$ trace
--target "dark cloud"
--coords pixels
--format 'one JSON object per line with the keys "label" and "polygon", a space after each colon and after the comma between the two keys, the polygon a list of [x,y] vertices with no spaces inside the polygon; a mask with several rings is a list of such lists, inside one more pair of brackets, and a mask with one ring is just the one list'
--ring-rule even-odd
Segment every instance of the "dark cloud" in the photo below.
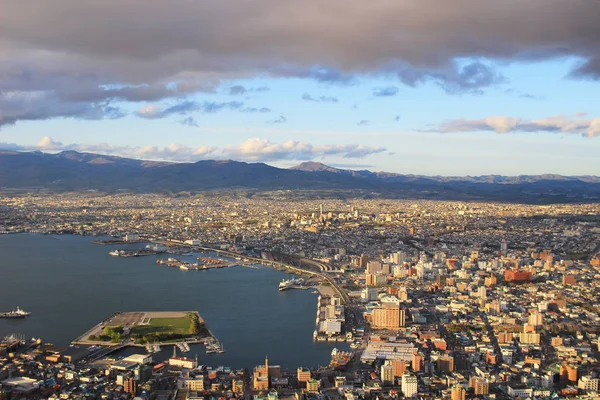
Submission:
{"label": "dark cloud", "polygon": [[374,88],[372,92],[373,96],[380,97],[384,97],[395,96],[399,91],[398,87],[393,86],[389,86],[387,87],[382,87]]}
{"label": "dark cloud", "polygon": [[447,3],[434,0],[380,0],[376,7],[365,1],[350,1],[341,6],[336,2],[320,0],[312,7],[304,7],[296,1],[265,0],[224,2],[136,0],[121,1],[37,0],[34,6],[25,6],[22,0],[3,0],[0,23],[0,92],[51,97],[60,104],[42,108],[24,105],[22,114],[2,114],[3,124],[20,119],[62,117],[86,118],[95,105],[108,101],[154,102],[183,97],[200,91],[212,92],[224,81],[254,77],[292,77],[312,79],[323,84],[353,84],[365,76],[396,76],[409,87],[432,81],[450,94],[478,93],[505,80],[495,67],[498,63],[536,61],[572,57],[582,61],[569,75],[574,78],[600,79],[600,2],[593,0],[508,0],[501,1],[455,0]]}
{"label": "dark cloud", "polygon": [[115,106],[111,106],[109,100],[102,103],[94,103],[71,101],[61,101],[55,93],[37,92],[0,92],[0,127],[14,124],[19,121],[26,121],[43,120],[51,118],[71,118],[91,120],[112,119],[116,119],[124,117],[127,113],[122,109]]}
{"label": "dark cloud", "polygon": [[429,81],[433,82],[440,86],[443,90],[450,94],[461,94],[466,93],[481,94],[483,88],[502,83],[506,81],[493,67],[479,62],[473,62],[463,66],[454,65],[451,70],[421,70],[413,68],[406,68],[399,71],[398,74],[399,79],[405,84],[413,87]]}
{"label": "dark cloud", "polygon": [[370,124],[370,121],[368,120],[362,120],[357,123],[358,126],[366,126]]}
{"label": "dark cloud", "polygon": [[338,98],[330,96],[320,96],[314,97],[307,93],[304,93],[301,99],[305,101],[318,102],[336,103],[340,100]]}

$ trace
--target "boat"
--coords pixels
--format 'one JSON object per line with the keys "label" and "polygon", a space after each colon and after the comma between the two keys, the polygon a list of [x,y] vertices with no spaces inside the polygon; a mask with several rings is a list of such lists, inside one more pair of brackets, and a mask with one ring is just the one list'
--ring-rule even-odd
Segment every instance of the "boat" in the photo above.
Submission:
{"label": "boat", "polygon": [[279,287],[279,291],[282,291],[300,285],[304,283],[304,279],[300,278],[296,279],[292,279],[286,280],[284,279],[280,282]]}
{"label": "boat", "polygon": [[335,369],[342,369],[346,367],[346,366],[354,356],[354,352],[345,352],[334,348],[331,353],[332,358],[329,367]]}
{"label": "boat", "polygon": [[32,314],[21,309],[17,306],[16,310],[12,310],[12,311],[0,314],[0,317],[7,318],[24,318]]}

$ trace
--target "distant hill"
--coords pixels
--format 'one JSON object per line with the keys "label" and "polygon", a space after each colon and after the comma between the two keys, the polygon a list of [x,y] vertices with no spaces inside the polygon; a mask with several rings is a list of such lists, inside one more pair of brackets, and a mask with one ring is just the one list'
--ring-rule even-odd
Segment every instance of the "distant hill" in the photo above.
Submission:
{"label": "distant hill", "polygon": [[495,175],[458,177],[406,175],[385,172],[357,171],[334,168],[318,162],[306,162],[288,169],[277,168],[263,163],[247,163],[228,160],[220,161],[209,160],[192,163],[174,163],[139,160],[98,154],[69,151],[53,154],[38,152],[20,152],[0,151],[0,189],[44,188],[55,191],[77,191],[96,190],[106,192],[126,191],[139,192],[174,192],[240,188],[261,191],[284,190],[359,191],[365,195],[401,198],[488,200],[541,203],[566,202],[589,202],[600,201],[600,178],[595,176],[584,176],[572,177],[556,175],[523,176],[499,176]]}

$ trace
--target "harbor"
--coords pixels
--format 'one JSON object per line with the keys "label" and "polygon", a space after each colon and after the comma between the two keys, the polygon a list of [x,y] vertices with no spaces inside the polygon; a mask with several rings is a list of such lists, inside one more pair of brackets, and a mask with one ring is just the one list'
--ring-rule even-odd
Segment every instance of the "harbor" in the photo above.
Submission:
{"label": "harbor", "polygon": [[[292,290],[280,292],[277,287],[282,280],[300,276],[261,266],[259,262],[252,260],[254,268],[224,268],[203,273],[196,271],[192,272],[155,264],[157,258],[173,257],[185,262],[198,262],[198,256],[237,262],[244,261],[247,257],[207,251],[203,253],[181,247],[182,255],[171,255],[125,258],[108,256],[109,247],[92,244],[89,237],[65,235],[56,240],[48,235],[5,235],[0,242],[6,262],[3,267],[3,288],[0,292],[0,304],[4,304],[2,311],[9,311],[17,306],[32,313],[28,318],[0,319],[0,336],[14,333],[23,334],[28,338],[44,336],[44,340],[59,346],[68,346],[73,340],[116,311],[152,310],[157,311],[180,310],[197,310],[224,348],[224,353],[206,353],[205,343],[189,343],[190,354],[198,354],[200,364],[216,363],[250,368],[266,354],[283,354],[279,362],[284,367],[295,368],[298,364],[317,367],[329,364],[332,347],[348,350],[345,343],[313,342],[316,296],[311,290]],[[113,354],[119,356],[147,353],[144,346],[124,346]],[[160,346],[160,351],[154,354],[156,360],[163,360],[171,356],[173,344]],[[134,250],[142,246],[138,244],[130,244],[122,249]],[[332,292],[334,288],[325,286],[323,290]],[[289,342],[294,343],[294,349],[289,349]],[[106,342],[102,347],[109,347],[112,343]],[[30,268],[21,268],[26,263]]]}

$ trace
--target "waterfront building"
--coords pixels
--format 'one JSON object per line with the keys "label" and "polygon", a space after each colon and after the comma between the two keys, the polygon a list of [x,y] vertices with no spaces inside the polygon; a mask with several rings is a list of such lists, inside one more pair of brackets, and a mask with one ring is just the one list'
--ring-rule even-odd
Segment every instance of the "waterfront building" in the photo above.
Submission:
{"label": "waterfront building", "polygon": [[301,367],[297,369],[297,378],[298,382],[306,382],[310,380],[311,378],[311,373],[309,369],[303,368]]}
{"label": "waterfront building", "polygon": [[253,375],[253,387],[255,391],[268,390],[269,388],[269,373],[268,356],[265,359],[265,364],[255,367]]}
{"label": "waterfront building", "polygon": [[197,367],[197,363],[196,360],[188,358],[182,357],[173,357],[168,360],[169,365],[188,369],[192,369]]}

